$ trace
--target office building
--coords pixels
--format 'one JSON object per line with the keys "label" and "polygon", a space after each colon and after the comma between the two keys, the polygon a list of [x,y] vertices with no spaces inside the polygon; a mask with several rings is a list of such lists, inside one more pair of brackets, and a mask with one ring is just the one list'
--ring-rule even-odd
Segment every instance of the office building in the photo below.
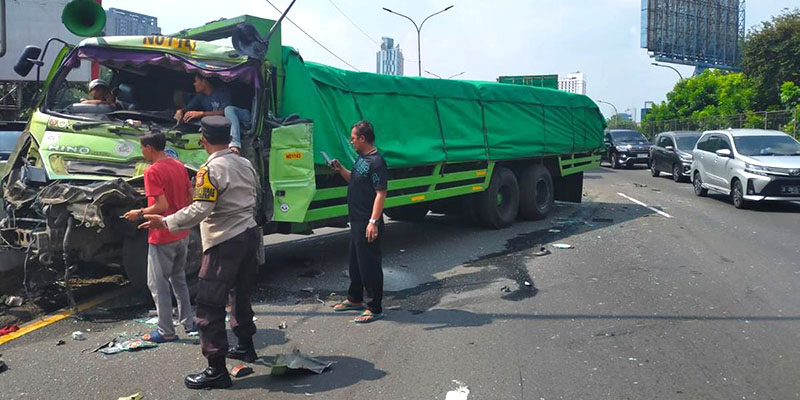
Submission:
{"label": "office building", "polygon": [[105,34],[109,36],[139,36],[161,34],[161,29],[158,27],[157,18],[150,16],[119,9],[113,8],[109,8],[106,12],[107,18]]}
{"label": "office building", "polygon": [[584,74],[580,72],[573,73],[567,74],[566,78],[560,78],[558,82],[558,89],[564,91],[584,95],[586,95],[587,89],[587,85]]}
{"label": "office building", "polygon": [[382,37],[381,49],[377,54],[377,73],[391,75],[403,75],[403,70],[404,60],[402,52],[399,46],[394,44],[394,39],[386,37]]}

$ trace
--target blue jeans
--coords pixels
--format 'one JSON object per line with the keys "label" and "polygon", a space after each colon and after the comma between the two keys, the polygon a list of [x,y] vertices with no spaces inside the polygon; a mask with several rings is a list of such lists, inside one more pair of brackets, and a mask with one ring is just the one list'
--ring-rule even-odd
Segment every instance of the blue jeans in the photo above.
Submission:
{"label": "blue jeans", "polygon": [[249,110],[234,106],[228,106],[224,108],[224,116],[231,121],[231,135],[232,139],[229,146],[241,148],[241,127],[244,126],[246,130],[250,128],[251,114]]}

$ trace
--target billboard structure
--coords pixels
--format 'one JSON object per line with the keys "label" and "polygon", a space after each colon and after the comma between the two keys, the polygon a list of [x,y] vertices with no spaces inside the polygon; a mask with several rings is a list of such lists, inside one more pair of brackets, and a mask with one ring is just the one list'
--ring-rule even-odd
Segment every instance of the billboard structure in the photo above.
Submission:
{"label": "billboard structure", "polygon": [[647,49],[651,56],[657,61],[695,66],[700,70],[707,68],[715,68],[733,70],[741,70],[742,47],[745,37],[745,0],[642,0],[642,26],[641,47]]}

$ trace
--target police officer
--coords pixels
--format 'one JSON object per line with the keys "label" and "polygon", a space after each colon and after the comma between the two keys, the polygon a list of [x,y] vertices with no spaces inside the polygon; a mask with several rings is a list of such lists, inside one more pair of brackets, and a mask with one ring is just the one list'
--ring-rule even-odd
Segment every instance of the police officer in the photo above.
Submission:
{"label": "police officer", "polygon": [[[196,174],[193,203],[169,216],[145,215],[146,221],[140,228],[166,228],[172,231],[185,230],[200,225],[204,253],[199,275],[196,318],[203,354],[208,359],[208,368],[201,373],[186,376],[185,385],[191,389],[228,388],[232,385],[225,363],[226,356],[252,363],[256,357],[252,338],[256,331],[250,297],[257,280],[257,252],[262,242],[254,217],[258,184],[255,170],[247,159],[234,154],[228,147],[231,138],[229,120],[221,116],[209,116],[201,119],[202,144],[210,156]],[[238,339],[238,345],[229,351],[225,324],[226,306],[229,302],[231,308],[230,323],[232,331]]]}

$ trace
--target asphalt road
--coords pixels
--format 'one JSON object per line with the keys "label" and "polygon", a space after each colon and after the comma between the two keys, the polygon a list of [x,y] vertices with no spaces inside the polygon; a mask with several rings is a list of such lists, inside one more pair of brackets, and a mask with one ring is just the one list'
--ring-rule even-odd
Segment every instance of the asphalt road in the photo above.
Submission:
{"label": "asphalt road", "polygon": [[[265,365],[274,355],[297,349],[334,364],[325,374],[272,377],[264,364],[255,364],[256,374],[235,380],[233,389],[222,391],[190,391],[181,384],[184,374],[204,368],[199,347],[190,340],[138,352],[110,356],[80,352],[122,334],[146,333],[148,327],[134,321],[142,312],[127,296],[84,315],[46,327],[0,347],[9,370],[0,375],[0,399],[107,399],[140,392],[148,399],[511,399],[782,399],[800,397],[800,295],[800,204],[768,205],[738,211],[724,197],[695,198],[689,184],[675,184],[667,177],[651,178],[647,169],[619,170],[601,169],[586,175],[584,204],[559,204],[553,216],[545,221],[519,223],[502,231],[486,231],[454,218],[431,216],[422,223],[391,223],[384,237],[387,319],[364,327],[351,323],[352,316],[333,314],[330,307],[346,287],[347,237],[335,231],[297,241],[270,242],[258,292],[256,345]],[[88,329],[86,342],[71,341],[70,332]],[[553,253],[539,257],[533,255],[543,244]],[[554,243],[572,244],[574,249],[555,249]]]}

